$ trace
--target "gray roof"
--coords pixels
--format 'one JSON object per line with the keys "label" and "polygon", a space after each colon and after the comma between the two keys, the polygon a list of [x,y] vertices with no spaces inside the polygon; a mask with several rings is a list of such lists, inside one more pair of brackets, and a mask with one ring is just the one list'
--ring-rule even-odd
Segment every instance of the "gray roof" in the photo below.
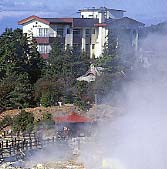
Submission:
{"label": "gray roof", "polygon": [[136,20],[135,20],[131,18],[125,17],[118,19],[109,19],[105,22],[110,26],[108,27],[115,28],[123,28],[138,27],[143,27],[145,24]]}
{"label": "gray roof", "polygon": [[70,24],[74,27],[93,27],[95,26],[93,25],[98,23],[98,19],[92,18],[41,18],[44,19],[53,24]]}
{"label": "gray roof", "polygon": [[99,22],[98,19],[90,18],[74,18],[73,21],[73,27],[95,27],[93,26]]}
{"label": "gray roof", "polygon": [[127,12],[125,10],[117,9],[115,9],[103,7],[97,8],[93,7],[91,8],[87,8],[79,10],[79,12],[90,11],[111,11],[109,10],[114,11]]}

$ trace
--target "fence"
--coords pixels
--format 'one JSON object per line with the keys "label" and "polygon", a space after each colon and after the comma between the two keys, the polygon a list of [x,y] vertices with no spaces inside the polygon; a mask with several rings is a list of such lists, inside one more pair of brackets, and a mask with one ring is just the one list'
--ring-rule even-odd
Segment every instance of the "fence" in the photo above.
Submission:
{"label": "fence", "polygon": [[12,133],[4,132],[3,135],[2,139],[0,141],[0,163],[4,162],[5,161],[17,161],[18,159],[22,159],[25,157],[25,153],[29,151],[30,150],[35,150],[40,149],[47,146],[48,144],[53,143],[57,141],[56,137],[54,137],[46,139],[42,139],[39,137],[38,137],[36,133],[17,134],[15,135]]}

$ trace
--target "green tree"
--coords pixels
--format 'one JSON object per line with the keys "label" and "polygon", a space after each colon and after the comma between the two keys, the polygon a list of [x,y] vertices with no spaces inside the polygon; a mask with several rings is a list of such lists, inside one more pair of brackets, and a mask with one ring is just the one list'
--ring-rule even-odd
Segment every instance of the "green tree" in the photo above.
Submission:
{"label": "green tree", "polygon": [[22,33],[22,30],[18,29],[17,29],[13,31],[10,29],[6,29],[6,30],[0,37],[0,78],[0,107],[3,108],[9,108],[24,107],[33,106],[35,105],[33,97],[34,97],[34,93],[33,86],[36,81],[40,78],[42,73],[42,69],[44,65],[43,59],[42,59],[37,51],[36,43],[35,43],[33,39],[32,39],[26,36],[28,35]]}
{"label": "green tree", "polygon": [[13,130],[16,132],[26,132],[24,131],[31,132],[33,130],[34,124],[34,115],[32,113],[28,112],[24,111],[26,110],[21,110],[21,112],[17,115],[14,117],[13,122]]}
{"label": "green tree", "polygon": [[29,76],[28,75],[29,79],[33,84],[41,75],[41,71],[43,64],[43,62],[38,52],[37,51],[36,43],[24,34],[23,35],[22,30],[18,29],[17,29],[13,31],[11,29],[7,29],[0,37],[0,47],[1,45],[0,52],[0,69],[1,79],[4,77],[9,75],[14,72],[17,72],[17,74],[21,74],[26,72]]}
{"label": "green tree", "polygon": [[122,51],[119,41],[118,43],[117,35],[116,33],[109,31],[108,40],[109,41],[105,44],[103,53],[101,57],[97,59],[96,60],[95,65],[103,68],[103,71],[100,77],[97,77],[95,82],[93,85],[93,89],[95,94],[97,94],[97,97],[103,99],[108,93],[112,93],[113,94],[119,90],[117,89],[120,89],[121,82],[123,81],[126,76],[127,73],[130,68],[130,67],[124,59],[123,60],[124,56],[122,54],[121,49]]}

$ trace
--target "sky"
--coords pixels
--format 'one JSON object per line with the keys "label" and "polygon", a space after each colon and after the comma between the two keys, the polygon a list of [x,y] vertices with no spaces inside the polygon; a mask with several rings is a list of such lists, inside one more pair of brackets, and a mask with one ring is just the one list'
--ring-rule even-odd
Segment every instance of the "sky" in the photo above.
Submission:
{"label": "sky", "polygon": [[130,18],[136,19],[146,24],[147,25],[154,24],[165,21],[167,20],[167,0],[0,0],[0,34],[4,31],[6,27],[10,27],[14,28],[18,27],[17,21],[18,23],[18,21],[31,15],[36,15],[40,17],[79,17],[78,10],[81,9],[89,7],[99,7],[104,6],[108,8],[121,9],[126,10],[125,16],[132,17]]}

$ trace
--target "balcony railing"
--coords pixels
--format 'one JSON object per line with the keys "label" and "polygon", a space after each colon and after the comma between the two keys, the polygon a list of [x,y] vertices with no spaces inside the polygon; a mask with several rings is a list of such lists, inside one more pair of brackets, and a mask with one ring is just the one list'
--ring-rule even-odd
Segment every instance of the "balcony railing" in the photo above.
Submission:
{"label": "balcony railing", "polygon": [[39,35],[39,34],[34,35],[34,37],[46,38],[49,37],[56,37],[56,34],[54,33],[49,33],[47,34],[43,34]]}

